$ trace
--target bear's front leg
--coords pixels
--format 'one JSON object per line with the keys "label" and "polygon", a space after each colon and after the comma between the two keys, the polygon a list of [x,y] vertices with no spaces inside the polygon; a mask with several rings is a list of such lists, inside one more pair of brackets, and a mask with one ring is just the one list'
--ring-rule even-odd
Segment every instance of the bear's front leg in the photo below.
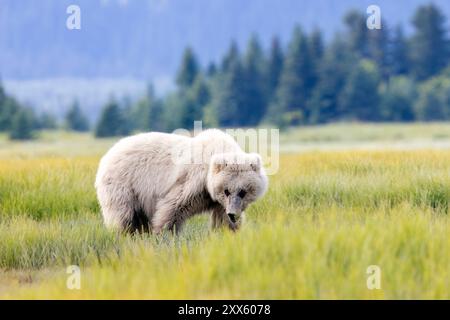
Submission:
{"label": "bear's front leg", "polygon": [[173,189],[157,204],[155,212],[152,219],[152,224],[153,232],[157,234],[162,232],[165,229],[169,230],[177,234],[181,231],[182,227],[186,220],[191,215],[190,212],[189,201],[187,201],[188,197],[184,196],[182,188],[180,186]]}
{"label": "bear's front leg", "polygon": [[179,234],[185,221],[185,218],[182,213],[177,211],[176,209],[169,206],[162,206],[156,211],[154,215],[152,220],[153,232],[157,234],[161,233],[164,229],[174,232],[175,234]]}

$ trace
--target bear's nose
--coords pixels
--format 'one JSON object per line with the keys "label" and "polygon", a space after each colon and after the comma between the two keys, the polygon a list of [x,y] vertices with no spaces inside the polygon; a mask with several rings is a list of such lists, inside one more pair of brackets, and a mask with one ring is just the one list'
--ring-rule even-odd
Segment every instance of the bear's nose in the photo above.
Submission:
{"label": "bear's nose", "polygon": [[227,213],[228,217],[230,218],[231,222],[235,223],[236,221],[236,214],[234,213]]}

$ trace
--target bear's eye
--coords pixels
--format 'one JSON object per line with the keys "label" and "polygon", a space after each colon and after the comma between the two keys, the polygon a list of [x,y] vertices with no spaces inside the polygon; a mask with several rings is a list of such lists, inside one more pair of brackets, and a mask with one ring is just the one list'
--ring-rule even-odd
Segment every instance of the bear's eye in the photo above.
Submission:
{"label": "bear's eye", "polygon": [[228,189],[225,189],[224,192],[227,198],[230,194],[230,193]]}
{"label": "bear's eye", "polygon": [[247,192],[244,190],[240,190],[238,194],[238,195],[240,198],[244,198]]}

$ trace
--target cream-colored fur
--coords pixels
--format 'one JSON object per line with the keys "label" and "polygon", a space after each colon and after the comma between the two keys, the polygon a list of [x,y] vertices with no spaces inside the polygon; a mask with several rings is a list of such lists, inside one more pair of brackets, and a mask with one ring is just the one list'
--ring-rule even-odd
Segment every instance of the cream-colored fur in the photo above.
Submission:
{"label": "cream-colored fur", "polygon": [[107,152],[100,162],[95,184],[105,224],[109,227],[125,231],[153,231],[158,233],[164,229],[179,231],[186,219],[193,215],[207,211],[211,212],[211,227],[218,227],[225,225],[234,230],[238,228],[242,219],[243,212],[248,205],[263,195],[267,187],[267,179],[259,155],[244,153],[232,137],[219,130],[212,129],[204,131],[193,138],[178,135],[153,132],[140,134],[122,139]]}

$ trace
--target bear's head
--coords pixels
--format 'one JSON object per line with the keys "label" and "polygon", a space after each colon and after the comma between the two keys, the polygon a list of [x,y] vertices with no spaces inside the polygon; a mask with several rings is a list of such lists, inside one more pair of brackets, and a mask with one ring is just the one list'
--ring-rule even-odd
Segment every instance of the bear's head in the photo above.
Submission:
{"label": "bear's head", "polygon": [[245,153],[223,153],[213,155],[210,162],[207,183],[208,191],[213,200],[222,205],[229,220],[233,225],[239,224],[241,215],[247,206],[262,196],[267,191],[268,180],[266,174],[262,165],[262,161],[259,155],[254,153],[249,154]]}

